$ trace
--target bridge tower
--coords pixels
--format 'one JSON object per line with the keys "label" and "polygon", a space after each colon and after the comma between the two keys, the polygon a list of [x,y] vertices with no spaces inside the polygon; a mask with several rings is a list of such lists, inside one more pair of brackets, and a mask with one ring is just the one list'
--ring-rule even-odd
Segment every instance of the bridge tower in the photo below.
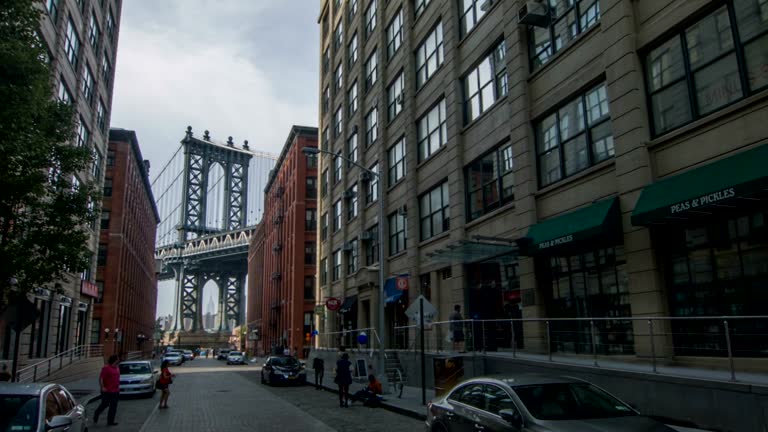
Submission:
{"label": "bridge tower", "polygon": [[[245,318],[244,293],[247,270],[247,257],[242,250],[235,251],[227,247],[227,242],[233,245],[240,239],[241,248],[244,236],[246,252],[248,235],[244,230],[247,224],[248,169],[252,154],[246,140],[241,148],[236,148],[230,136],[226,144],[220,144],[212,141],[207,130],[201,138],[195,137],[190,126],[181,142],[184,154],[183,177],[180,218],[177,226],[178,240],[173,246],[178,253],[168,255],[177,259],[167,259],[164,264],[172,269],[176,280],[175,307],[173,330],[179,332],[197,332],[203,330],[202,303],[202,289],[208,281],[214,281],[219,289],[217,312],[219,332],[228,332],[232,321],[237,325],[243,324]],[[224,198],[213,201],[209,199],[211,188],[209,175],[217,164],[222,175],[216,182],[223,182]],[[223,216],[223,223],[218,226],[209,226],[206,216],[212,209]]]}

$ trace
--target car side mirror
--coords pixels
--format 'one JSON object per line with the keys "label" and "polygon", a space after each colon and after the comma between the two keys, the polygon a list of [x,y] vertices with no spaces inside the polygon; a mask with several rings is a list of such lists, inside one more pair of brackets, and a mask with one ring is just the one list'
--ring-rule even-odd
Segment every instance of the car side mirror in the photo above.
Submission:
{"label": "car side mirror", "polygon": [[161,372],[157,369],[156,368],[153,372],[153,374],[158,374]]}
{"label": "car side mirror", "polygon": [[510,409],[504,409],[499,411],[499,414],[502,419],[506,421],[512,426],[518,430],[522,429],[523,425],[523,420],[520,414],[516,410]]}
{"label": "car side mirror", "polygon": [[46,430],[50,430],[61,429],[67,427],[71,427],[73,423],[72,419],[68,417],[63,415],[61,415],[52,417],[50,421],[46,422]]}

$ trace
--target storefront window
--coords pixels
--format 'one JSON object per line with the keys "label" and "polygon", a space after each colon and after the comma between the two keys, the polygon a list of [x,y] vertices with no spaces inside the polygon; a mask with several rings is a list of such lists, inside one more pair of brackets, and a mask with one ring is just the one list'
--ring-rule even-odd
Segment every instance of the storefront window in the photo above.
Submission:
{"label": "storefront window", "polygon": [[[768,279],[768,213],[763,210],[747,215],[703,222],[695,226],[684,227],[669,226],[655,230],[655,242],[664,247],[656,247],[662,251],[666,269],[670,312],[672,317],[765,315],[768,310],[768,291],[764,288]],[[717,356],[727,356],[727,350],[722,318],[715,320],[676,320],[672,322],[673,342],[676,355]],[[734,319],[729,322],[733,355],[739,356],[765,356],[768,351],[768,339],[759,336],[765,333],[756,320]]]}
{"label": "storefront window", "polygon": [[[549,284],[549,298],[547,302],[547,315],[554,318],[629,317],[631,313],[626,267],[623,246],[616,246],[565,256],[557,256],[545,258],[539,261],[539,277],[545,285]],[[591,323],[587,321],[551,321],[552,349],[559,352],[592,353],[594,344],[600,354],[634,354],[634,340],[631,321],[618,319],[594,321],[596,339],[593,344]]]}

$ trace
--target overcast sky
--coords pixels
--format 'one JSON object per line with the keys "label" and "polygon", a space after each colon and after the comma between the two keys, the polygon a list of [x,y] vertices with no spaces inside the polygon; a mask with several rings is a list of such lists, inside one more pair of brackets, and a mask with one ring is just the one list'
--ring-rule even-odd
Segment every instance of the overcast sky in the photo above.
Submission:
{"label": "overcast sky", "polygon": [[[292,124],[317,126],[319,46],[319,33],[316,21],[319,11],[318,0],[130,0],[123,3],[117,60],[111,126],[135,130],[145,159],[150,159],[154,173],[167,161],[177,148],[188,124],[199,136],[208,128],[213,138],[224,141],[230,134],[239,145],[247,138],[252,149],[279,153]],[[163,283],[159,293],[158,314],[171,313],[173,290]],[[209,302],[206,293],[204,304]]]}

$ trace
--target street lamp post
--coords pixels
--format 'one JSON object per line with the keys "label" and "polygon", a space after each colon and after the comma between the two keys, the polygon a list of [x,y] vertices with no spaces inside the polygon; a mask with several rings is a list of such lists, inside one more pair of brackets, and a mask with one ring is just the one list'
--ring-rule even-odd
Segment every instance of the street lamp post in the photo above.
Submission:
{"label": "street lamp post", "polygon": [[[379,340],[378,360],[381,368],[380,378],[383,383],[387,381],[385,355],[385,303],[386,298],[384,288],[385,280],[384,257],[384,249],[385,215],[383,182],[380,173],[361,165],[354,161],[339,154],[313,147],[305,147],[301,150],[308,155],[327,154],[342,159],[366,172],[377,179],[378,207],[378,236],[379,243],[378,247],[379,257],[379,296],[378,325],[377,332]],[[380,167],[378,171],[382,171]]]}

